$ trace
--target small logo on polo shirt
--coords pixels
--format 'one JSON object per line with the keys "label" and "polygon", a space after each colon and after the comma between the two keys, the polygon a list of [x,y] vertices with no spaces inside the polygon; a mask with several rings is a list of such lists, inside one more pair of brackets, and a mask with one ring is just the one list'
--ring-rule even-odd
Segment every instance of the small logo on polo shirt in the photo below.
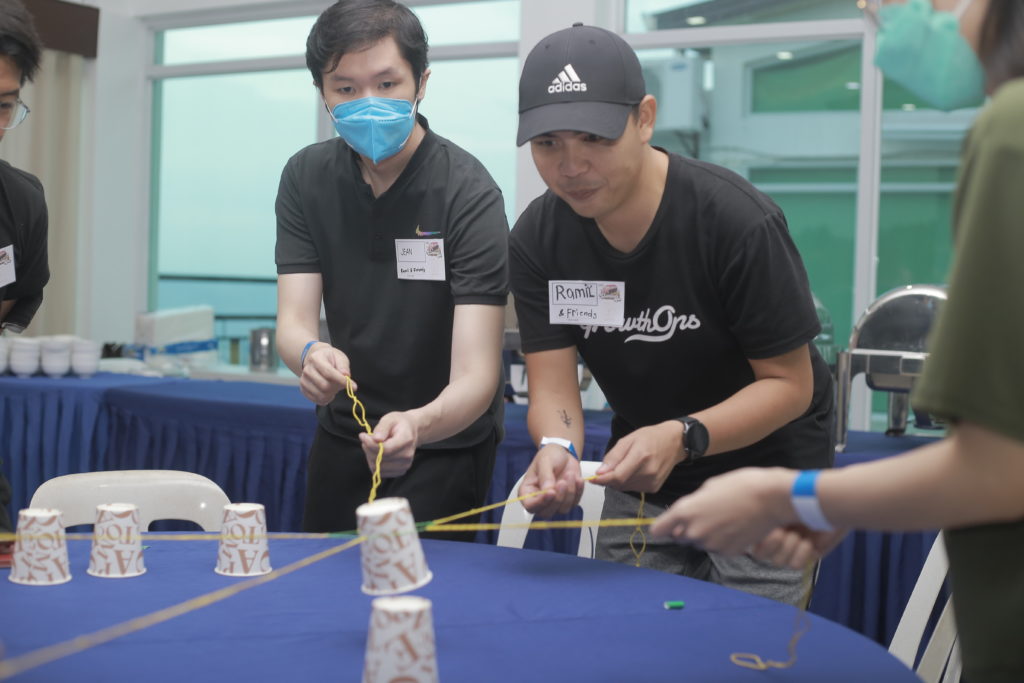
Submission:
{"label": "small logo on polo shirt", "polygon": [[552,81],[548,88],[548,93],[553,94],[565,92],[587,92],[587,84],[580,79],[571,64],[567,64],[563,68]]}
{"label": "small logo on polo shirt", "polygon": [[426,237],[439,235],[442,233],[439,231],[423,231],[418,224],[415,230],[415,235],[422,237]]}

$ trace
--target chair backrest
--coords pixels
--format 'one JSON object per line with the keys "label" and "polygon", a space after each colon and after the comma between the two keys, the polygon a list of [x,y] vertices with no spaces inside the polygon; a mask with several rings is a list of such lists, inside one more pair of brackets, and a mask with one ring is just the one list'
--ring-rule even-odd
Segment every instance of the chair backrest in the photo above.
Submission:
{"label": "chair backrest", "polygon": [[[506,525],[530,523],[534,516],[525,510],[521,502],[514,502],[505,506],[501,519],[497,542],[497,546],[523,548],[528,530],[520,527],[512,528]],[[605,488],[585,481],[582,497],[579,504],[583,511],[583,520],[595,521],[600,519],[604,502]],[[581,528],[580,541],[577,554],[581,557],[593,558],[596,545],[596,529],[592,527]],[[585,479],[594,475],[601,463],[594,461],[580,461],[582,475]],[[521,476],[514,485],[509,496],[515,498],[523,480]]]}
{"label": "chair backrest", "polygon": [[[899,659],[909,668],[913,668],[927,624],[941,592],[949,568],[942,535],[940,532],[932,546],[889,646],[889,652]],[[961,662],[951,596],[947,600],[915,671],[925,683],[943,683],[959,681]]]}
{"label": "chair backrest", "polygon": [[176,519],[193,521],[207,531],[219,531],[222,525],[223,506],[231,502],[220,487],[208,478],[190,472],[170,470],[120,470],[72,474],[56,477],[45,482],[37,488],[30,503],[32,508],[56,508],[61,510],[65,526],[95,523],[96,505],[110,503],[132,503],[139,507],[142,530],[147,530],[152,521],[162,519]]}

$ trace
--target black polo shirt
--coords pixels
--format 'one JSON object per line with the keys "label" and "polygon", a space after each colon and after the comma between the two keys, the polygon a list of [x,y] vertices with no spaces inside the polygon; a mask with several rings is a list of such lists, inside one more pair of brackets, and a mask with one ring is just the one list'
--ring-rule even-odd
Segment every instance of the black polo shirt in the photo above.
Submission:
{"label": "black polo shirt", "polygon": [[[456,145],[430,131],[424,117],[418,119],[428,132],[400,176],[386,192],[376,199],[361,174],[357,156],[340,137],[306,147],[289,160],[282,174],[276,205],[277,219],[276,261],[279,274],[321,273],[327,322],[332,344],[347,354],[371,425],[387,412],[412,409],[433,401],[449,382],[453,317],[456,304],[506,305],[508,287],[507,258],[508,229],[501,192],[480,162]],[[395,240],[443,241],[445,281],[398,279]],[[423,448],[443,448],[475,445],[502,427],[502,386],[499,380],[494,400],[488,411],[458,435]],[[321,425],[334,434],[354,437],[361,430],[352,416],[350,399],[343,390],[329,406],[317,408]]]}
{"label": "black polo shirt", "polygon": [[47,234],[48,218],[42,185],[35,176],[15,168],[4,161],[0,161],[0,250],[13,245],[16,281],[0,287],[0,300],[18,300],[3,322],[24,327],[28,325],[42,301],[43,289],[49,278],[47,250]]}

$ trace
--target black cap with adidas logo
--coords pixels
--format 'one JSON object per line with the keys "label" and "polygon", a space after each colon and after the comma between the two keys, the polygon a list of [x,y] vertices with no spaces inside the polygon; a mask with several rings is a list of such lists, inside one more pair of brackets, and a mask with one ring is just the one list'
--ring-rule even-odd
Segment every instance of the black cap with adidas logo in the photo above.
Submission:
{"label": "black cap with adidas logo", "polygon": [[615,33],[601,28],[576,23],[570,28],[558,31],[544,38],[532,49],[525,62],[519,85],[519,121],[517,145],[522,145],[533,137],[558,130],[569,130],[589,133],[616,140],[623,132],[631,108],[640,102],[647,92],[639,60],[630,46]]}

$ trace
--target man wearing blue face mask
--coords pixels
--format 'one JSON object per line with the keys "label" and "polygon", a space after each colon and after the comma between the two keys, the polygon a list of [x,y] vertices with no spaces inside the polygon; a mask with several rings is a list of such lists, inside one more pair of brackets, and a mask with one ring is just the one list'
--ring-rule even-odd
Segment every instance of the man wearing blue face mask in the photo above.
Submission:
{"label": "man wearing blue face mask", "polygon": [[1024,411],[1024,252],[1024,41],[1024,2],[1017,0],[914,0],[882,6],[877,62],[891,76],[937,106],[956,108],[976,103],[985,92],[992,97],[975,122],[964,144],[954,212],[955,255],[949,278],[948,300],[931,335],[929,362],[912,398],[916,408],[944,417],[952,427],[947,438],[897,457],[820,473],[781,469],[743,469],[711,479],[695,493],[679,500],[651,526],[652,534],[730,554],[753,547],[760,558],[796,567],[833,548],[850,527],[880,530],[943,529],[965,680],[971,683],[1024,681]]}
{"label": "man wearing blue face mask", "polygon": [[[394,0],[339,0],[319,17],[307,40],[306,65],[340,137],[305,148],[290,159],[283,172],[277,199],[278,343],[282,359],[300,378],[301,392],[316,404],[319,424],[308,463],[304,526],[307,531],[336,531],[356,528],[355,508],[368,499],[379,446],[383,444],[380,496],[408,497],[416,520],[426,521],[477,507],[484,502],[502,429],[501,356],[504,308],[507,298],[507,225],[501,193],[483,166],[465,151],[431,131],[419,109],[428,80],[426,35],[414,13]],[[348,382],[366,408],[372,436],[358,426],[347,394]],[[331,343],[318,340],[321,300],[326,316]],[[445,536],[470,540],[472,533]]]}

